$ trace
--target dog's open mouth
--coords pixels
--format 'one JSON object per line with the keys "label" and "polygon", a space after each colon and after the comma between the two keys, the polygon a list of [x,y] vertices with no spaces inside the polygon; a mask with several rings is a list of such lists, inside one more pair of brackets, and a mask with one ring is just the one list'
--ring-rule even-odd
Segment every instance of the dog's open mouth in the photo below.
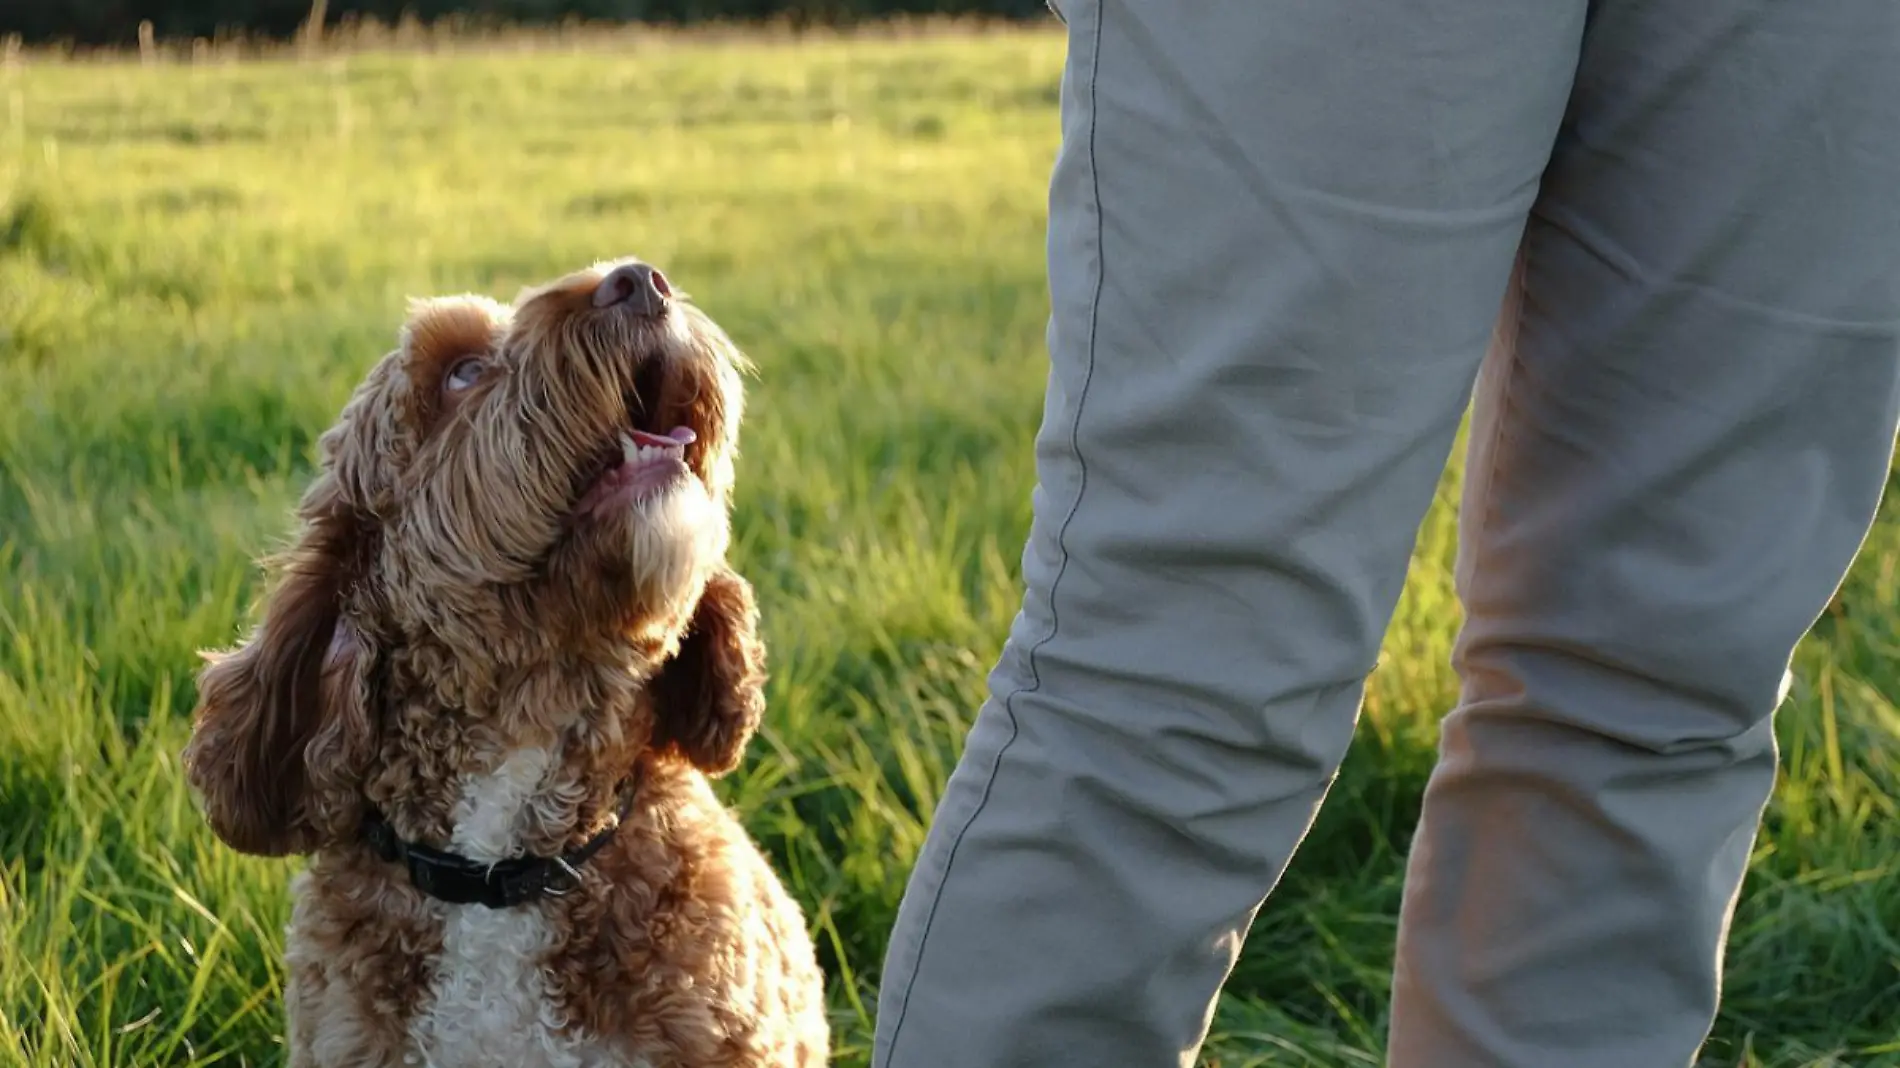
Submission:
{"label": "dog's open mouth", "polygon": [[627,423],[610,443],[606,443],[575,509],[577,517],[594,515],[616,507],[624,507],[656,495],[690,473],[686,452],[698,437],[691,427],[679,424],[662,433],[654,425],[660,412],[660,375],[643,368],[641,387],[627,397]]}
{"label": "dog's open mouth", "polygon": [[620,432],[618,439],[619,459],[611,462],[584,494],[576,510],[583,514],[595,514],[606,508],[651,497],[688,473],[684,451],[697,437],[689,427],[679,425],[665,435],[636,430]]}

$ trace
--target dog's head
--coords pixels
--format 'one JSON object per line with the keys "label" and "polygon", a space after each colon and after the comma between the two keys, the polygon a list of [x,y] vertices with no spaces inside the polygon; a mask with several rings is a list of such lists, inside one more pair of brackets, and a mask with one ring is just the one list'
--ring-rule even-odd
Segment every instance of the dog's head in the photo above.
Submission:
{"label": "dog's head", "polygon": [[416,302],[401,332],[401,345],[370,370],[320,444],[321,466],[299,505],[300,539],[279,561],[254,634],[237,649],[208,657],[185,766],[215,832],[237,849],[266,855],[306,851],[352,828],[360,812],[363,767],[377,744],[383,701],[394,685],[456,715],[496,714],[523,685],[564,686],[600,701],[615,687],[644,687],[647,722],[621,725],[717,774],[734,765],[760,714],[762,664],[750,587],[725,565],[744,359],[721,329],[645,263],[600,264],[523,294],[512,307],[474,296]]}

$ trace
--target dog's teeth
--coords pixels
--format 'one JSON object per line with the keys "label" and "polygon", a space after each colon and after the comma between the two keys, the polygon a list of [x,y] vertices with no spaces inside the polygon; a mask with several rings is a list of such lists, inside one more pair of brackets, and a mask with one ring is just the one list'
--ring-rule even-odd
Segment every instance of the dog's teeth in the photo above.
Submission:
{"label": "dog's teeth", "polygon": [[621,447],[623,462],[631,463],[637,460],[641,451],[640,447],[636,446],[631,437],[625,433],[621,433],[618,439]]}

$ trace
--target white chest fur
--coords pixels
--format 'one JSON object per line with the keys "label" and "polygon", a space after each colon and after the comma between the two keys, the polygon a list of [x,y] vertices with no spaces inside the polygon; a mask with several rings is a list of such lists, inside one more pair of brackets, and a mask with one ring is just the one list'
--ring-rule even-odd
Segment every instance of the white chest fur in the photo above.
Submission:
{"label": "white chest fur", "polygon": [[[567,1032],[548,997],[541,972],[555,934],[540,906],[533,904],[498,911],[478,905],[439,905],[445,924],[432,1001],[412,1024],[410,1063],[435,1068],[507,1065],[522,1068],[633,1068],[637,1066]],[[521,819],[547,769],[549,753],[539,748],[515,751],[491,773],[467,781],[455,810],[451,850],[478,861],[505,859],[516,851]]]}

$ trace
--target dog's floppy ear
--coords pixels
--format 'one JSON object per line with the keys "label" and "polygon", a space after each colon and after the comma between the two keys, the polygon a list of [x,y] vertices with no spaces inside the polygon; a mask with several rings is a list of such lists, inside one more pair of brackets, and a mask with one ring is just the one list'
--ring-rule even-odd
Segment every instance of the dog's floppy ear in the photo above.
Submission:
{"label": "dog's floppy ear", "polygon": [[344,591],[361,558],[363,530],[345,509],[317,511],[298,544],[277,563],[277,582],[264,601],[262,617],[249,640],[233,650],[205,655],[209,663],[200,673],[192,736],[182,755],[187,781],[202,795],[206,820],[220,839],[241,852],[269,856],[309,852],[346,820],[356,791],[343,781],[363,762],[372,737],[366,680],[373,653],[363,635],[342,617]]}
{"label": "dog's floppy ear", "polygon": [[657,719],[653,747],[674,750],[709,775],[720,775],[737,768],[746,746],[761,721],[764,709],[765,648],[757,633],[757,611],[751,585],[737,573],[723,568],[709,580],[675,655],[664,663],[648,684]]}

